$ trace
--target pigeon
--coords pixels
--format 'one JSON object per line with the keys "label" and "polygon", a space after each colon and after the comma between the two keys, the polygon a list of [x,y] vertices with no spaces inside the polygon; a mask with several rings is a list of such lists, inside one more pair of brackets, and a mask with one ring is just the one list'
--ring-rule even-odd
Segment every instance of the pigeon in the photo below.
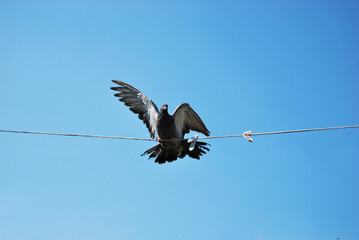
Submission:
{"label": "pigeon", "polygon": [[141,119],[146,126],[152,139],[157,138],[158,144],[144,152],[141,156],[149,154],[149,158],[147,159],[155,158],[155,163],[163,164],[163,163],[175,161],[179,158],[181,159],[188,155],[190,158],[198,159],[209,150],[208,143],[197,141],[193,149],[189,150],[190,144],[184,139],[184,135],[192,130],[201,133],[208,137],[211,134],[197,113],[191,108],[190,104],[186,103],[180,104],[175,110],[171,116],[168,112],[168,104],[163,104],[159,110],[150,98],[132,86],[122,81],[112,80],[112,81],[120,86],[110,88],[113,90],[118,91],[114,96],[119,97],[119,101],[124,102],[125,105],[129,107],[131,111],[138,115],[139,119]]}

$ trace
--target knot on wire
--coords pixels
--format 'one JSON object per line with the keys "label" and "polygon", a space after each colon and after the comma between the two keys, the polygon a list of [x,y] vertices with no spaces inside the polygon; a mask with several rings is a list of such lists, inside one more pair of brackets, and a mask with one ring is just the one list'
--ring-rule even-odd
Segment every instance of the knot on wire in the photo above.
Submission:
{"label": "knot on wire", "polygon": [[245,137],[249,142],[253,142],[253,139],[251,137],[253,130],[248,130],[250,131],[247,131],[243,133],[243,137]]}
{"label": "knot on wire", "polygon": [[190,143],[189,150],[189,151],[193,151],[194,148],[197,141],[199,137],[198,135],[194,135],[194,136],[186,141],[189,143]]}

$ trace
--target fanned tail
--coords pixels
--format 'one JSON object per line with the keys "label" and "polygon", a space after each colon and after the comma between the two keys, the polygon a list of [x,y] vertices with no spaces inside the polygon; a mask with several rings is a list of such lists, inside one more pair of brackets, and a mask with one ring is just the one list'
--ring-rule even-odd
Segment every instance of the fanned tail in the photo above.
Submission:
{"label": "fanned tail", "polygon": [[162,164],[166,162],[171,162],[177,159],[178,155],[177,157],[176,153],[170,150],[165,150],[161,144],[158,144],[144,152],[141,156],[148,154],[150,154],[148,159],[156,157],[155,162],[156,163]]}
{"label": "fanned tail", "polygon": [[179,154],[172,149],[164,149],[162,145],[160,144],[156,145],[153,147],[144,152],[141,156],[148,154],[149,154],[149,158],[148,159],[152,158],[156,158],[155,163],[163,164],[163,163],[175,161],[179,156],[179,158],[183,158],[187,155],[192,158],[199,159],[204,154],[206,154],[206,151],[210,151],[207,145],[211,146],[210,145],[210,144],[203,142],[196,142],[195,148],[191,151],[189,151],[189,149],[190,143],[187,143],[187,141],[182,141],[181,146],[182,144],[182,150]]}

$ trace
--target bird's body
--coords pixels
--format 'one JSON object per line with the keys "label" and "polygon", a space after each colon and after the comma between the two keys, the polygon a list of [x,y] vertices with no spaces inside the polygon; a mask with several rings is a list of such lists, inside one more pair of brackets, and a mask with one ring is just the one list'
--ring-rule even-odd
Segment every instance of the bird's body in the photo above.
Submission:
{"label": "bird's body", "polygon": [[160,163],[171,162],[179,158],[183,158],[187,155],[193,158],[199,159],[201,155],[205,154],[209,150],[206,146],[209,144],[202,142],[198,142],[193,150],[189,152],[189,142],[182,140],[185,134],[192,130],[200,132],[209,137],[210,133],[200,118],[190,106],[191,105],[185,103],[178,106],[171,116],[168,112],[168,105],[163,104],[159,112],[158,109],[151,99],[135,88],[130,85],[120,81],[112,80],[121,87],[111,87],[111,89],[120,92],[114,95],[120,97],[120,101],[124,102],[126,106],[129,106],[131,111],[139,115],[139,117],[146,125],[152,138],[158,137],[159,144],[145,151],[142,155],[149,154],[149,158],[156,158],[155,162]]}
{"label": "bird's body", "polygon": [[173,116],[169,115],[167,109],[161,109],[159,114],[157,120],[156,124],[157,132],[158,137],[162,139],[180,138],[183,136],[180,136],[178,132],[176,130],[176,125],[175,120]]}

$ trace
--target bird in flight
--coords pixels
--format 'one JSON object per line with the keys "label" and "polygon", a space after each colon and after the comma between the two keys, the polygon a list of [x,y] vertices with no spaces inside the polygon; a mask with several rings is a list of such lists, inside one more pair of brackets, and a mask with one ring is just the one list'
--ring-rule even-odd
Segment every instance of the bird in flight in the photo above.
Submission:
{"label": "bird in flight", "polygon": [[176,108],[171,116],[168,112],[168,104],[163,104],[159,110],[150,98],[132,86],[121,81],[113,80],[112,81],[120,86],[110,88],[113,90],[118,91],[114,96],[119,97],[119,101],[124,102],[125,105],[129,107],[131,111],[138,115],[139,119],[141,119],[148,129],[150,133],[151,138],[157,137],[159,144],[145,151],[141,156],[149,154],[149,158],[156,158],[154,162],[161,164],[174,161],[178,158],[183,158],[187,155],[192,158],[198,159],[209,150],[208,143],[197,141],[193,150],[189,150],[190,145],[187,141],[183,140],[185,134],[192,130],[202,133],[206,136],[210,136],[210,133],[201,119],[196,112],[192,109],[188,103],[183,103]]}

